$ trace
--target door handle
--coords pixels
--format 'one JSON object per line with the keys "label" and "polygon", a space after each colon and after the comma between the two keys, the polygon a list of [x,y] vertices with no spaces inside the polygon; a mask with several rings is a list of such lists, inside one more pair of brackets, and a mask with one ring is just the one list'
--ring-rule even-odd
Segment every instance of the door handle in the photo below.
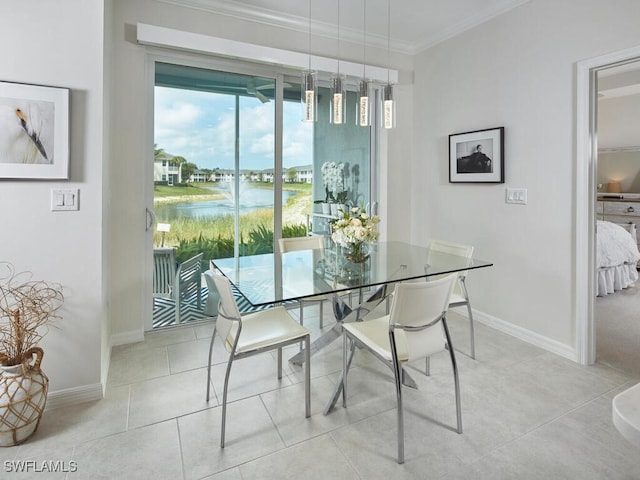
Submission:
{"label": "door handle", "polygon": [[156,220],[154,212],[147,208],[145,208],[145,231],[148,231],[153,229],[153,225],[155,224]]}

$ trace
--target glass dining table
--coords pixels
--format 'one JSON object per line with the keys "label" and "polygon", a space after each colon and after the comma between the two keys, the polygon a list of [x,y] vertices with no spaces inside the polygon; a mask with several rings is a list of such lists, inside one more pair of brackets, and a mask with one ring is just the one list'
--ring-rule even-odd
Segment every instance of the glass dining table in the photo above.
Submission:
{"label": "glass dining table", "polygon": [[[483,260],[431,251],[425,247],[394,241],[369,245],[369,257],[364,263],[353,263],[346,260],[343,249],[327,239],[329,245],[323,250],[305,250],[216,259],[212,260],[212,265],[224,275],[253,307],[263,307],[311,298],[320,295],[325,295],[332,299],[333,309],[337,324],[314,342],[312,348],[312,354],[341,335],[341,321],[357,321],[386,298],[389,286],[397,282],[413,280],[450,273],[489,267],[494,264]],[[304,358],[301,354],[291,358],[292,363],[300,364]],[[352,303],[345,301],[348,293],[350,298],[355,294],[358,302]]]}
{"label": "glass dining table", "polygon": [[[492,262],[429,250],[428,248],[395,241],[378,243],[369,245],[369,257],[364,263],[353,263],[346,260],[344,249],[327,239],[327,247],[323,250],[305,250],[216,259],[211,261],[213,267],[226,276],[242,296],[254,307],[267,307],[324,295],[331,299],[336,324],[321,334],[310,346],[312,355],[342,335],[342,322],[359,321],[387,298],[391,286],[398,282],[426,279],[433,276],[484,268],[492,266]],[[289,360],[299,366],[304,360],[304,352],[299,352]],[[403,380],[406,385],[415,387],[415,383],[407,374]],[[325,414],[334,406],[339,389],[325,410]]]}

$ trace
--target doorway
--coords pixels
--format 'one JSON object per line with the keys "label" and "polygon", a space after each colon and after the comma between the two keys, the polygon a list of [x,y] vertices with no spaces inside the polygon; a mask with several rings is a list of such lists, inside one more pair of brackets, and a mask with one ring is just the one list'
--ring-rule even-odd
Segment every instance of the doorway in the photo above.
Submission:
{"label": "doorway", "polygon": [[598,146],[597,137],[597,88],[598,72],[614,67],[640,61],[640,47],[633,48],[578,62],[577,68],[576,151],[576,236],[575,240],[576,266],[575,274],[576,294],[575,298],[576,328],[576,346],[577,360],[584,365],[593,364],[596,359],[596,342],[594,313],[595,305],[595,238],[597,159]]}
{"label": "doorway", "polygon": [[[640,148],[640,131],[637,127],[640,122],[640,62],[636,61],[618,66],[613,66],[597,72],[597,91],[598,101],[597,118],[598,146],[596,187],[600,198],[597,204],[597,219],[616,223],[629,229],[629,223],[640,226]],[[640,342],[640,327],[637,318],[640,307],[640,281],[634,284],[609,294],[596,297],[594,315],[596,342],[596,361],[622,371],[635,372],[640,364],[640,352],[637,347]],[[633,265],[628,281],[633,281],[637,272],[637,266]],[[614,192],[613,196],[620,195],[622,199],[607,199],[613,190],[620,190],[619,194]],[[638,244],[637,232],[631,226],[630,230],[634,237],[634,245]],[[611,215],[611,207],[623,215]],[[601,211],[606,215],[600,218]]]}

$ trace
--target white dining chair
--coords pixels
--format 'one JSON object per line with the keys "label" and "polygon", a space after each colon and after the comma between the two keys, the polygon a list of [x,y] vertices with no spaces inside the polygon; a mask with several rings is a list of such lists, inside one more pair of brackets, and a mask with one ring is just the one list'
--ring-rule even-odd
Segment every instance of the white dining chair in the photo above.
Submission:
{"label": "white dining chair", "polygon": [[[280,253],[284,253],[292,251],[309,250],[324,250],[325,237],[321,235],[313,235],[309,236],[301,237],[282,238],[278,239],[278,244]],[[318,295],[316,296],[299,300],[299,314],[300,324],[304,326],[304,306],[318,302],[319,306],[319,326],[323,329],[323,306],[324,302],[328,298],[324,295]]]}
{"label": "white dining chair", "polygon": [[455,273],[442,278],[427,282],[410,282],[397,284],[391,303],[390,314],[370,320],[343,324],[343,368],[342,383],[343,407],[347,407],[347,379],[349,367],[357,346],[365,348],[393,370],[397,400],[397,435],[398,463],[404,463],[404,428],[402,391],[403,375],[403,364],[430,357],[434,354],[448,349],[453,369],[454,380],[457,423],[456,431],[462,434],[462,424],[458,370],[453,347],[446,320],[446,314],[451,294],[457,277]]}
{"label": "white dining chair", "polygon": [[[458,279],[455,285],[451,298],[449,307],[453,307],[466,306],[469,320],[470,336],[470,357],[475,360],[475,339],[473,314],[466,284],[467,270],[458,273]],[[473,246],[437,240],[433,240],[428,245],[429,252],[438,252],[460,256],[471,259],[474,250]]]}
{"label": "white dining chair", "polygon": [[220,299],[218,307],[218,314],[211,340],[208,359],[206,400],[209,401],[211,384],[211,367],[214,342],[216,335],[220,338],[229,354],[224,381],[222,401],[221,441],[220,446],[224,449],[225,443],[226,409],[229,378],[233,361],[254,355],[277,349],[277,371],[278,379],[282,378],[282,348],[304,340],[305,346],[305,417],[310,417],[310,332],[291,317],[285,308],[281,306],[252,313],[241,317],[231,287],[229,280],[225,277],[209,270],[204,273],[215,283]]}

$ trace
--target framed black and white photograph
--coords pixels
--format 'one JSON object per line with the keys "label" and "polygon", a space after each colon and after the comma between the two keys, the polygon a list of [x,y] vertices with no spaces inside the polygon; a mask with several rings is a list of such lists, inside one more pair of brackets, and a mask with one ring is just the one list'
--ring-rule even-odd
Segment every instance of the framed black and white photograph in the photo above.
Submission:
{"label": "framed black and white photograph", "polygon": [[504,127],[453,134],[449,135],[449,183],[504,183]]}
{"label": "framed black and white photograph", "polygon": [[67,179],[69,174],[69,89],[63,88],[5,82],[0,82],[0,178],[41,179]]}

